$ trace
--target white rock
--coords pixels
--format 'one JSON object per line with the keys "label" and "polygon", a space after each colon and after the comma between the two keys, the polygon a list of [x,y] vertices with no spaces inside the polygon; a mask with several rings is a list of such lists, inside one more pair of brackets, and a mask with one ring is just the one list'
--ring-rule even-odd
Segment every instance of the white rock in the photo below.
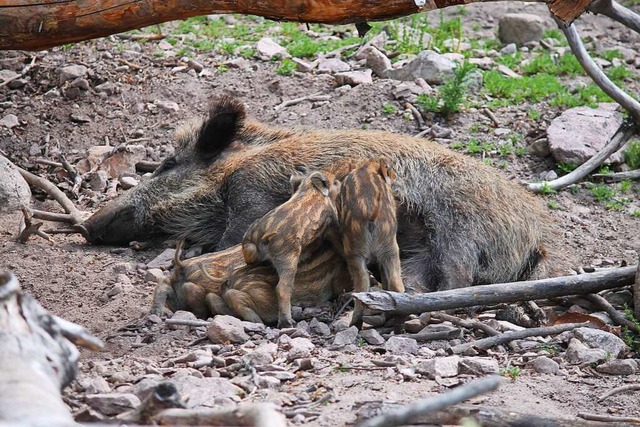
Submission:
{"label": "white rock", "polygon": [[171,101],[159,100],[155,100],[154,103],[157,106],[161,109],[166,112],[178,112],[180,109],[179,105],[175,102]]}
{"label": "white rock", "polygon": [[607,353],[601,349],[593,349],[588,347],[575,338],[571,338],[564,357],[570,364],[596,363],[607,359]]}
{"label": "white rock", "polygon": [[402,353],[417,354],[419,348],[418,344],[416,340],[412,338],[401,337],[397,336],[391,336],[387,341],[384,346],[386,350],[392,353]]}
{"label": "white rock", "polygon": [[335,73],[349,71],[351,67],[345,62],[337,58],[323,58],[318,61],[317,68],[318,72],[325,73]]}
{"label": "white rock", "polygon": [[1,119],[0,120],[0,127],[5,127],[9,129],[11,129],[15,127],[21,125],[17,116],[13,114],[8,114]]}
{"label": "white rock", "polygon": [[629,349],[622,339],[611,333],[597,329],[582,327],[584,328],[578,328],[573,331],[576,338],[586,345],[592,348],[604,350],[608,356],[615,359],[624,351]]}
{"label": "white rock", "polygon": [[453,71],[455,67],[455,63],[443,55],[432,51],[427,50],[422,52],[414,59],[400,68],[387,71],[387,77],[392,79],[406,81],[412,81],[418,78],[423,78],[428,84],[439,84],[443,82],[443,78],[445,78],[453,75]]}
{"label": "white rock", "polygon": [[262,58],[270,60],[275,57],[285,58],[289,56],[285,48],[280,45],[270,38],[263,38],[258,41],[256,45],[256,49],[258,53]]}
{"label": "white rock", "polygon": [[536,358],[531,362],[531,366],[532,366],[534,370],[540,373],[551,374],[556,374],[559,370],[559,364],[550,358],[545,356],[541,356]]}
{"label": "white rock", "polygon": [[296,359],[307,358],[311,357],[311,352],[315,349],[315,345],[307,338],[300,337],[292,339],[289,343],[290,348],[289,348],[287,356],[287,360],[291,361]]}
{"label": "white rock", "polygon": [[517,53],[517,47],[515,43],[509,43],[500,50],[500,54],[503,55],[512,55]]}
{"label": "white rock", "polygon": [[477,375],[484,375],[499,372],[499,364],[495,359],[489,358],[471,357],[463,358],[459,363],[459,367],[460,373],[470,374]]}
{"label": "white rock", "polygon": [[630,359],[619,360],[615,359],[609,361],[597,366],[596,370],[601,373],[615,375],[631,375],[635,374],[638,370],[638,364],[634,361]]}
{"label": "white rock", "polygon": [[175,255],[175,249],[170,248],[166,249],[147,264],[147,268],[150,269],[156,268],[163,269],[167,269],[171,264]]}
{"label": "white rock", "polygon": [[227,342],[234,343],[243,343],[249,340],[249,336],[245,332],[241,320],[235,317],[226,315],[218,315],[213,320],[207,329],[207,335],[212,342],[223,344]]}
{"label": "white rock", "polygon": [[372,70],[368,69],[353,71],[349,72],[339,73],[334,75],[336,82],[340,85],[345,85],[356,86],[362,84],[370,84],[373,82],[372,77]]}
{"label": "white rock", "polygon": [[29,206],[31,199],[31,192],[27,183],[23,178],[15,165],[0,154],[0,212],[11,212],[20,209],[21,206]]}
{"label": "white rock", "polygon": [[420,362],[417,367],[417,372],[421,374],[426,375],[430,378],[442,377],[441,378],[458,376],[459,372],[459,368],[460,356],[450,356],[448,357],[440,357]]}
{"label": "white rock", "polygon": [[85,401],[89,406],[106,415],[116,415],[129,410],[137,408],[141,403],[139,399],[136,395],[127,393],[114,393],[112,394],[95,394],[86,396]]}
{"label": "white rock", "polygon": [[123,176],[119,177],[119,182],[122,188],[126,190],[134,187],[138,185],[138,181],[134,178],[130,176]]}
{"label": "white rock", "polygon": [[157,283],[161,281],[165,276],[162,270],[155,268],[151,268],[153,269],[148,269],[145,274],[145,279],[144,277],[145,282],[152,282]]}
{"label": "white rock", "polygon": [[[547,137],[550,151],[554,158],[558,162],[580,165],[597,153],[603,147],[618,128],[622,120],[622,114],[616,110],[619,105],[612,103],[605,103],[594,109],[586,106],[572,108],[565,111],[551,122],[547,129]],[[613,155],[610,161],[617,163],[622,161],[622,155],[618,153]]]}
{"label": "white rock", "polygon": [[512,13],[504,15],[500,20],[498,33],[500,39],[504,44],[513,43],[518,45],[522,45],[528,42],[535,41],[539,41],[543,34],[546,26],[545,21],[536,15],[524,13]]}
{"label": "white rock", "polygon": [[354,326],[349,327],[349,328],[336,333],[333,343],[336,346],[344,346],[350,344],[355,344],[358,333],[358,327]]}
{"label": "white rock", "polygon": [[74,80],[80,77],[84,77],[88,71],[86,67],[82,65],[71,65],[63,67],[59,70],[59,84],[61,85],[70,80]]}
{"label": "white rock", "polygon": [[388,71],[392,69],[392,64],[390,60],[387,56],[374,46],[369,46],[364,50],[363,54],[365,58],[366,62],[366,66],[372,70],[374,74],[381,78],[385,78]]}

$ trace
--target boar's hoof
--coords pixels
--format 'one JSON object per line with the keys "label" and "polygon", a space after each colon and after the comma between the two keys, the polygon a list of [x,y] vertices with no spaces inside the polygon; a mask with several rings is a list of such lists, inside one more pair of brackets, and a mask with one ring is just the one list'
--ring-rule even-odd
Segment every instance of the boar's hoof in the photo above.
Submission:
{"label": "boar's hoof", "polygon": [[278,323],[277,325],[279,329],[290,328],[294,327],[294,322],[292,318],[290,317],[283,317],[279,318]]}

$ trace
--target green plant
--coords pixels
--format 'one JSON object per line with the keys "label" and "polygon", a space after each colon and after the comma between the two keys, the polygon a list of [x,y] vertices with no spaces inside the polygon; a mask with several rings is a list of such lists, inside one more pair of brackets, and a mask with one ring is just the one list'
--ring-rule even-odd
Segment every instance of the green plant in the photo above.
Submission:
{"label": "green plant", "polygon": [[619,183],[619,188],[621,193],[625,193],[629,192],[632,188],[633,187],[633,183],[629,180],[624,180]]}
{"label": "green plant", "polygon": [[227,72],[229,70],[228,66],[227,66],[223,64],[217,67],[217,71],[219,71],[221,73]]}
{"label": "green plant", "polygon": [[587,187],[590,189],[593,196],[597,201],[601,202],[605,202],[611,200],[615,196],[617,192],[616,192],[615,188],[608,186],[604,184],[599,185],[590,183]]}
{"label": "green plant", "polygon": [[293,74],[293,73],[296,69],[296,63],[289,59],[284,59],[280,65],[276,70],[276,73],[280,75],[289,76]]}
{"label": "green plant", "polygon": [[467,87],[467,82],[469,74],[476,69],[474,65],[466,61],[457,66],[453,71],[453,76],[445,80],[444,84],[438,88],[438,96],[432,95],[422,94],[418,96],[418,103],[424,110],[439,113],[446,117],[453,113],[459,112],[465,100],[465,91]]}
{"label": "green plant", "polygon": [[514,366],[510,366],[505,369],[501,369],[500,371],[500,375],[507,377],[508,377],[513,381],[515,382],[518,378],[521,372],[521,368]]}
{"label": "green plant", "polygon": [[608,165],[604,165],[600,167],[597,172],[599,174],[609,174],[614,173]]}
{"label": "green plant", "polygon": [[347,363],[341,363],[340,365],[335,367],[335,370],[339,372],[348,372],[351,370],[351,366]]}
{"label": "green plant", "polygon": [[634,73],[626,68],[623,64],[619,66],[611,67],[606,73],[611,80],[618,83],[625,79],[633,77]]}
{"label": "green plant", "polygon": [[541,115],[540,111],[532,107],[528,109],[528,115],[531,120],[536,120],[540,119]]}
{"label": "green plant", "polygon": [[397,110],[397,108],[393,105],[388,103],[384,103],[382,107],[382,113],[386,115],[394,114]]}
{"label": "green plant", "polygon": [[613,50],[607,50],[600,53],[600,56],[604,59],[611,61],[614,59],[619,58],[619,59],[623,58],[623,56],[620,52],[620,51],[616,49],[611,49]]}
{"label": "green plant", "polygon": [[557,202],[553,200],[548,200],[547,203],[547,207],[550,209],[554,210],[558,210],[562,208],[560,204]]}
{"label": "green plant", "polygon": [[566,163],[560,162],[556,164],[556,168],[563,174],[566,174],[571,172],[577,168],[576,164],[572,162]]}
{"label": "green plant", "polygon": [[357,346],[362,347],[367,345],[367,343],[365,339],[361,337],[359,337],[356,342]]}
{"label": "green plant", "polygon": [[540,193],[545,195],[556,194],[557,192],[556,190],[551,187],[548,183],[549,182],[543,182],[540,189]]}
{"label": "green plant", "polygon": [[526,153],[526,148],[522,146],[516,146],[515,148],[515,152],[516,156],[521,157],[525,155]]}
{"label": "green plant", "polygon": [[627,165],[633,170],[640,169],[640,140],[636,140],[629,143],[628,147],[623,153],[623,157]]}
{"label": "green plant", "polygon": [[514,146],[510,143],[506,143],[501,145],[498,147],[498,153],[500,157],[506,157],[513,154],[514,152]]}
{"label": "green plant", "polygon": [[460,149],[465,147],[464,143],[460,142],[454,142],[449,145],[449,147],[452,149]]}
{"label": "green plant", "polygon": [[636,218],[640,217],[640,210],[638,210],[631,212],[631,216]]}
{"label": "green plant", "polygon": [[555,29],[551,29],[546,31],[543,33],[543,38],[550,38],[561,41],[565,39],[564,35],[559,30]]}
{"label": "green plant", "polygon": [[527,76],[520,78],[513,78],[507,77],[496,71],[486,71],[484,74],[484,86],[489,94],[505,101],[497,103],[492,103],[496,106],[515,104],[520,104],[526,101],[534,102],[538,102],[554,94],[560,93],[566,90],[556,77],[546,74],[540,74],[533,76]]}

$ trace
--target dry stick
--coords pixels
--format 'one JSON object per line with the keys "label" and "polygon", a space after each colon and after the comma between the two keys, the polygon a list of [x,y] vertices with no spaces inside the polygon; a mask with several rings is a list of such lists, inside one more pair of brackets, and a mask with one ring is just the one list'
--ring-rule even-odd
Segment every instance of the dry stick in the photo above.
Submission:
{"label": "dry stick", "polygon": [[[634,308],[634,315],[635,319],[640,320],[640,266],[636,273],[635,280],[633,288]],[[638,261],[640,265],[640,254]]]}
{"label": "dry stick", "polygon": [[448,321],[457,326],[464,327],[464,328],[480,330],[486,334],[490,336],[495,336],[500,335],[500,332],[489,326],[479,321],[472,320],[466,319],[466,320],[444,313],[433,313],[432,318],[443,321]]}
{"label": "dry stick", "polygon": [[222,425],[235,426],[241,425],[259,427],[286,427],[287,425],[285,416],[275,408],[275,405],[267,403],[253,403],[251,404],[242,404],[236,407],[217,409],[206,408],[190,409],[167,409],[162,411],[153,417],[153,421],[160,425],[203,425],[218,426]]}
{"label": "dry stick", "polygon": [[73,182],[73,186],[71,191],[77,199],[79,192],[79,190],[83,180],[82,175],[78,174],[76,170],[67,160],[64,155],[60,155],[59,158],[61,163],[66,171],[67,171]]}
{"label": "dry stick", "polygon": [[79,224],[83,222],[81,211],[77,209],[71,200],[60,190],[52,183],[23,169],[18,168],[21,175],[30,185],[41,189],[44,191],[59,203],[63,208],[67,214],[71,215],[75,224]]}
{"label": "dry stick", "polygon": [[23,68],[23,70],[17,75],[11,78],[0,83],[0,88],[6,86],[4,85],[8,85],[11,81],[21,78],[25,75],[27,74],[34,64],[36,59],[36,56],[34,56],[29,64]]}
{"label": "dry stick", "polygon": [[161,163],[162,162],[146,161],[140,161],[135,164],[135,169],[139,172],[147,173],[148,172],[153,172],[158,168]]}
{"label": "dry stick", "polygon": [[396,336],[414,339],[419,342],[425,342],[437,340],[446,340],[460,338],[461,336],[461,330],[456,328],[456,329],[446,331],[426,332],[421,332],[413,334],[400,334]]}
{"label": "dry stick", "polygon": [[212,323],[211,322],[200,320],[175,319],[167,319],[166,318],[165,323],[169,325],[179,325],[195,327],[208,326]]}
{"label": "dry stick", "polygon": [[624,121],[610,140],[599,152],[573,171],[568,174],[551,181],[531,183],[527,187],[534,192],[551,189],[556,190],[563,188],[576,183],[585,177],[591,172],[597,168],[611,155],[617,151],[634,135],[637,130],[637,126],[627,121]]}
{"label": "dry stick", "polygon": [[640,16],[639,16],[629,9],[611,0],[595,0],[589,7],[590,11],[596,14],[602,14],[630,28],[639,33],[640,33]]}
{"label": "dry stick", "polygon": [[385,291],[352,293],[352,295],[370,309],[397,314],[420,314],[426,312],[447,310],[482,305],[492,305],[502,303],[509,303],[532,300],[553,298],[563,296],[596,293],[606,289],[610,289],[632,285],[638,266],[629,266],[573,276],[567,276],[537,280],[498,284],[475,286],[451,290],[419,294],[410,294]]}
{"label": "dry stick", "polygon": [[490,109],[485,107],[485,108],[482,109],[482,113],[486,115],[492,121],[496,127],[499,127],[499,121]]}
{"label": "dry stick", "polygon": [[423,399],[416,402],[387,412],[365,421],[357,426],[359,427],[389,427],[407,424],[413,419],[419,416],[429,413],[439,411],[468,399],[494,390],[498,388],[502,380],[499,376],[488,376],[477,380],[473,381],[457,387],[449,392],[441,394],[437,396]]}
{"label": "dry stick", "polygon": [[419,129],[420,128],[424,127],[425,123],[423,118],[421,114],[417,109],[417,108],[410,103],[404,103],[404,108],[409,110],[418,124]]}
{"label": "dry stick", "polygon": [[313,94],[290,100],[284,101],[280,104],[275,107],[275,110],[278,111],[288,107],[296,105],[305,101],[327,101],[331,100],[331,95],[323,95],[321,91]]}
{"label": "dry stick", "polygon": [[599,181],[607,183],[614,183],[623,181],[628,180],[640,180],[640,169],[631,171],[614,173],[606,174],[593,174],[591,178],[595,181]]}
{"label": "dry stick", "polygon": [[607,312],[607,313],[616,324],[619,325],[624,326],[633,331],[640,334],[640,327],[633,322],[626,318],[621,312],[617,310],[603,297],[597,294],[590,294],[585,296],[585,298]]}
{"label": "dry stick", "polygon": [[543,336],[556,335],[580,327],[584,327],[589,325],[589,322],[584,322],[582,323],[574,323],[562,324],[549,327],[530,328],[518,331],[507,332],[500,335],[495,336],[453,346],[450,350],[453,354],[457,354],[465,352],[469,348],[474,347],[480,349],[487,349],[497,345],[503,344],[517,339],[521,339],[536,336]]}
{"label": "dry stick", "polygon": [[598,399],[599,403],[614,395],[627,391],[633,391],[640,390],[640,384],[628,384],[630,385],[626,385],[618,387],[617,387],[601,395]]}
{"label": "dry stick", "polygon": [[627,423],[636,424],[640,424],[640,418],[630,417],[624,417],[608,415],[604,415],[585,413],[578,413],[577,417],[587,420],[593,421],[608,422]]}
{"label": "dry stick", "polygon": [[63,167],[62,163],[45,159],[36,159],[35,162],[36,164],[40,164],[50,166],[62,168]]}

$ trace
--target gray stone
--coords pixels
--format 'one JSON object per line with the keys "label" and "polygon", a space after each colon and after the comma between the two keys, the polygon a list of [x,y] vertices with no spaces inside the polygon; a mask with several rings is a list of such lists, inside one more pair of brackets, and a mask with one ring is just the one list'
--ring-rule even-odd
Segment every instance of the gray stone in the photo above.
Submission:
{"label": "gray stone", "polygon": [[416,368],[417,372],[430,378],[440,377],[441,378],[458,376],[459,370],[460,356],[450,356],[448,357],[440,357],[420,362]]}
{"label": "gray stone", "polygon": [[419,351],[419,346],[416,340],[411,338],[402,337],[396,336],[391,336],[387,341],[384,346],[386,350],[392,353],[404,353],[415,354]]}
{"label": "gray stone", "polygon": [[255,349],[246,354],[244,358],[252,363],[253,365],[258,366],[267,365],[273,362],[275,356],[277,352],[277,344],[273,343],[263,343]]}
{"label": "gray stone", "polygon": [[473,64],[484,70],[489,70],[491,69],[493,65],[493,60],[489,57],[485,56],[481,58],[469,58],[469,63]]}
{"label": "gray stone", "polygon": [[12,80],[6,85],[10,88],[8,89],[13,89],[13,90],[22,88],[23,87],[27,84],[27,80],[22,78],[18,78],[13,80]]}
{"label": "gray stone", "polygon": [[385,341],[383,337],[374,329],[368,329],[360,332],[360,335],[368,344],[373,345],[381,345],[385,343]]}
{"label": "gray stone", "polygon": [[145,274],[145,279],[144,277],[145,282],[152,282],[157,283],[161,281],[165,276],[162,270],[155,268],[151,268],[153,269],[148,269]]}
{"label": "gray stone", "polygon": [[524,13],[511,13],[503,16],[499,22],[499,37],[502,42],[506,44],[513,43],[520,45],[533,41],[539,41],[543,34],[545,29],[545,21],[536,15]]}
{"label": "gray stone", "polygon": [[609,357],[616,359],[622,352],[629,349],[622,339],[611,333],[597,329],[582,327],[584,328],[578,328],[574,330],[574,336],[586,345],[592,348],[604,350]]}
{"label": "gray stone", "polygon": [[160,100],[155,100],[154,103],[157,106],[161,109],[166,112],[172,113],[177,112],[180,110],[179,106],[176,102],[172,101]]}
{"label": "gray stone", "polygon": [[74,112],[70,114],[70,118],[72,122],[77,123],[87,123],[91,122],[91,118],[86,114],[78,112]]}
{"label": "gray stone", "polygon": [[491,358],[470,357],[468,358],[464,358],[459,361],[459,371],[464,374],[483,375],[495,373],[499,373],[499,365],[496,360]]}
{"label": "gray stone", "polygon": [[18,73],[12,70],[5,69],[1,69],[3,70],[0,70],[0,83],[4,83],[5,82],[13,80],[11,79],[16,79],[19,75]]}
{"label": "gray stone", "polygon": [[532,142],[527,148],[527,152],[531,155],[541,157],[547,157],[550,153],[549,143],[548,139],[544,138],[540,138]]}
{"label": "gray stone", "polygon": [[597,366],[596,370],[601,373],[615,375],[631,375],[635,374],[638,370],[638,366],[636,362],[630,359],[618,360],[614,359]]}
{"label": "gray stone", "polygon": [[126,190],[134,187],[138,185],[138,181],[134,178],[130,176],[122,176],[118,179],[122,188]]}
{"label": "gray stone", "polygon": [[[622,120],[622,114],[616,110],[619,105],[612,103],[600,104],[598,108],[592,108],[585,106],[573,108],[565,111],[551,122],[547,129],[547,134],[550,151],[554,158],[558,162],[580,165],[600,151],[610,138],[617,130]],[[621,162],[623,157],[619,154],[614,154],[610,161],[616,163]]]}
{"label": "gray stone", "polygon": [[154,268],[167,269],[171,264],[175,254],[175,249],[167,248],[155,258],[147,264],[147,268],[150,269]]}
{"label": "gray stone", "polygon": [[356,326],[352,326],[347,329],[341,331],[336,334],[333,343],[336,346],[344,346],[350,344],[354,344],[358,335],[358,329]]}
{"label": "gray stone", "polygon": [[338,85],[345,85],[356,86],[362,84],[370,84],[373,82],[372,77],[372,70],[368,69],[347,72],[335,74],[334,77]]}
{"label": "gray stone", "polygon": [[374,46],[369,46],[362,52],[366,62],[366,66],[372,70],[374,74],[381,78],[385,78],[388,71],[392,69],[392,64],[390,60],[387,56]]}
{"label": "gray stone", "polygon": [[256,49],[260,57],[270,60],[275,57],[285,58],[289,56],[285,48],[280,45],[270,38],[263,38],[258,41],[256,45]]}
{"label": "gray stone", "polygon": [[86,396],[86,403],[92,408],[106,415],[113,416],[136,408],[141,404],[140,400],[136,395],[128,393],[114,393],[110,394],[95,394]]}
{"label": "gray stone", "polygon": [[19,209],[22,205],[29,206],[31,199],[31,192],[27,182],[23,179],[16,166],[0,154],[0,212],[12,212]]}
{"label": "gray stone", "polygon": [[414,319],[408,320],[404,322],[404,330],[408,333],[417,333],[421,331],[424,327],[424,326],[419,318]]}
{"label": "gray stone", "polygon": [[90,85],[88,81],[86,79],[82,78],[77,78],[71,82],[70,87],[80,89],[84,91],[88,91],[90,89]]}
{"label": "gray stone", "polygon": [[107,187],[108,183],[108,172],[100,170],[94,173],[93,173],[89,182],[89,187],[96,192],[101,193],[105,191]]}
{"label": "gray stone", "polygon": [[256,375],[255,380],[256,386],[261,389],[277,389],[280,385],[280,380],[272,376],[262,375]]}
{"label": "gray stone", "polygon": [[17,116],[13,114],[8,114],[1,119],[0,120],[0,127],[4,127],[10,129],[11,129],[20,125],[20,124],[19,120]]}
{"label": "gray stone", "polygon": [[315,345],[307,338],[298,337],[300,338],[292,338],[288,344],[289,348],[287,356],[287,360],[291,361],[296,359],[307,358],[311,357],[311,352],[315,349]]}
{"label": "gray stone", "polygon": [[534,359],[531,363],[531,365],[536,372],[547,374],[556,374],[559,370],[559,364],[550,358],[546,356],[541,356]]}
{"label": "gray stone", "polygon": [[185,404],[190,408],[207,407],[215,407],[226,404],[237,402],[243,393],[242,389],[233,384],[227,378],[213,377],[198,378],[189,375],[171,379],[181,395],[190,397]]}
{"label": "gray stone", "polygon": [[213,320],[207,329],[207,335],[213,343],[224,343],[228,342],[233,343],[243,343],[249,340],[249,336],[245,332],[241,320],[235,317],[226,315],[218,315]]}
{"label": "gray stone", "polygon": [[103,92],[107,94],[107,95],[111,95],[115,93],[116,91],[116,87],[114,83],[110,82],[105,82],[95,87],[96,92]]}
{"label": "gray stone", "polygon": [[326,324],[317,320],[318,319],[314,317],[309,323],[309,328],[310,332],[317,335],[326,336],[331,334],[330,327]]}
{"label": "gray stone", "polygon": [[350,320],[351,322],[350,316],[346,315],[347,316],[344,315],[334,320],[331,325],[331,329],[335,332],[339,332],[339,331],[347,329],[350,325]]}
{"label": "gray stone", "polygon": [[454,62],[442,55],[432,51],[427,50],[422,52],[414,59],[400,68],[396,69],[392,69],[387,72],[387,77],[392,79],[406,81],[412,81],[418,78],[423,78],[428,84],[441,84],[445,78],[453,75],[453,71],[456,66]]}
{"label": "gray stone", "polygon": [[591,349],[575,338],[571,338],[564,357],[570,364],[596,363],[607,359],[607,353],[601,349]]}
{"label": "gray stone", "polygon": [[517,53],[517,47],[515,43],[509,43],[500,50],[500,54],[503,55],[512,55]]}
{"label": "gray stone", "polygon": [[318,72],[325,73],[335,73],[349,71],[351,67],[345,62],[337,58],[323,58],[318,61],[317,68]]}
{"label": "gray stone", "polygon": [[84,378],[78,381],[80,385],[84,390],[86,394],[103,394],[110,393],[111,389],[107,381],[101,376],[96,377]]}
{"label": "gray stone", "polygon": [[74,80],[81,77],[84,77],[88,71],[86,67],[82,65],[71,65],[63,67],[59,70],[59,84],[62,85],[67,81]]}
{"label": "gray stone", "polygon": [[312,71],[317,65],[317,61],[315,61],[311,63],[298,58],[293,58],[291,59],[296,65],[296,70],[299,72],[307,73]]}
{"label": "gray stone", "polygon": [[187,62],[188,67],[194,69],[197,73],[201,72],[204,68],[204,66],[200,63],[197,61],[193,59],[189,59]]}

